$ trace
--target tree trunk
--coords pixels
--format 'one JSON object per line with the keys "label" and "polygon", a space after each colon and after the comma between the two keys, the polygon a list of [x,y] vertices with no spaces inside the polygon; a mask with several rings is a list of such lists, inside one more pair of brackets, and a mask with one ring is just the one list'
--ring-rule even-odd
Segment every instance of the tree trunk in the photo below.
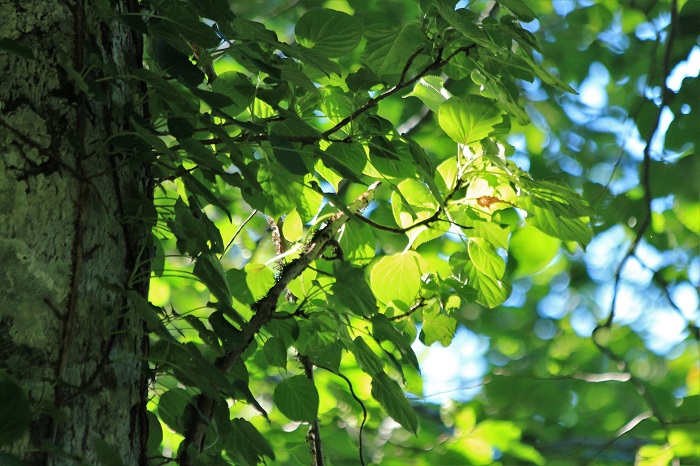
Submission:
{"label": "tree trunk", "polygon": [[[26,391],[33,409],[29,432],[9,449],[29,465],[73,464],[74,458],[91,465],[118,454],[126,465],[145,464],[147,372],[147,337],[142,322],[115,287],[135,289],[144,296],[147,291],[148,230],[129,214],[138,203],[150,199],[147,168],[105,143],[109,137],[128,128],[127,112],[134,112],[137,90],[133,84],[113,79],[97,80],[109,74],[123,76],[141,60],[140,37],[115,21],[103,22],[108,13],[98,8],[113,5],[122,13],[137,11],[124,0],[85,5],[83,0],[0,0],[0,36],[22,47],[19,54],[0,50],[0,275],[3,289],[0,304],[0,368],[19,381]],[[94,66],[101,62],[109,65],[103,68]],[[36,59],[26,58],[30,50]]]}

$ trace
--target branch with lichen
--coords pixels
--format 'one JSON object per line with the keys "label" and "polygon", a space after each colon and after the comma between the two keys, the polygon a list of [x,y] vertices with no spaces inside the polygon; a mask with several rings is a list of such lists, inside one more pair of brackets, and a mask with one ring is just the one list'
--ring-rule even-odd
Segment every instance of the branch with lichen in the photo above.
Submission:
{"label": "branch with lichen", "polygon": [[[250,321],[245,324],[241,330],[242,344],[218,358],[215,365],[224,374],[228,373],[244,352],[250,345],[264,326],[272,320],[277,307],[277,303],[289,284],[325,252],[327,247],[331,245],[335,237],[343,226],[350,218],[348,214],[341,211],[333,215],[326,224],[315,233],[311,239],[304,247],[301,255],[283,267],[275,283],[268,291],[266,295],[255,303],[252,307],[254,314]],[[178,463],[182,466],[189,466],[194,464],[190,452],[191,447],[198,451],[202,451],[204,446],[206,428],[212,415],[214,405],[216,400],[202,393],[188,409],[186,418],[188,422],[185,428],[185,434]],[[352,215],[359,214],[367,207],[373,198],[375,190],[379,183],[374,183],[366,191],[344,210],[348,210]]]}

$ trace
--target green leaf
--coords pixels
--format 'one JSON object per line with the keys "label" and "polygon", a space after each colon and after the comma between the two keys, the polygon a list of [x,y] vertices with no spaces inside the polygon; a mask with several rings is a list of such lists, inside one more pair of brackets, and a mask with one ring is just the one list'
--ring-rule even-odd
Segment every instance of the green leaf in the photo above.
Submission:
{"label": "green leaf", "polygon": [[373,398],[377,400],[390,416],[403,427],[413,434],[417,434],[418,428],[418,420],[415,412],[406,398],[398,383],[382,372],[372,376],[372,386],[371,393]]}
{"label": "green leaf", "polygon": [[[575,241],[584,249],[592,239],[593,233],[592,229],[589,227],[587,218],[570,218],[560,215],[552,208],[546,208],[535,205],[531,199],[527,198],[519,198],[518,205],[530,214],[525,220],[528,225],[532,225],[548,235],[559,239],[563,241]],[[567,208],[562,206],[564,210]]]}
{"label": "green leaf", "polygon": [[318,416],[319,398],[318,392],[313,382],[302,375],[297,375],[283,381],[276,386],[274,392],[274,401],[281,413],[291,420],[306,422],[314,422]]}
{"label": "green leaf", "polygon": [[235,418],[231,420],[231,431],[226,441],[226,446],[227,454],[240,460],[247,465],[251,466],[255,466],[264,460],[263,455],[275,460],[274,452],[266,440],[254,426],[247,420],[240,418]]}
{"label": "green leaf", "polygon": [[336,279],[331,288],[331,291],[338,302],[355,314],[359,316],[369,317],[377,312],[377,307],[375,297],[366,281],[363,269],[354,267],[345,261],[336,261],[333,267],[334,275]]}
{"label": "green leaf", "polygon": [[301,218],[299,214],[296,209],[293,209],[285,218],[283,225],[282,232],[285,239],[289,242],[296,242],[302,239],[303,233],[303,223]]}
{"label": "green leaf", "polygon": [[148,419],[148,429],[147,452],[150,454],[148,455],[158,453],[163,439],[163,430],[161,425],[156,414],[151,411],[147,411],[146,415]]}
{"label": "green leaf", "polygon": [[424,345],[429,346],[438,341],[443,346],[448,346],[454,337],[456,330],[457,321],[453,318],[441,313],[439,309],[434,312],[423,312],[423,322],[421,327],[420,340]]}
{"label": "green leaf", "polygon": [[290,173],[296,175],[304,175],[310,172],[309,170],[304,162],[299,144],[294,143],[283,137],[272,134],[270,137],[270,142],[276,161],[286,170]]}
{"label": "green leaf", "polygon": [[191,44],[207,49],[215,48],[220,44],[221,40],[213,29],[209,26],[201,22],[193,12],[183,6],[175,5],[170,2],[163,14],[169,19],[166,21],[159,21],[149,28],[150,32],[157,36],[161,36],[167,39],[175,31]]}
{"label": "green leaf", "polygon": [[274,336],[269,338],[265,343],[263,350],[265,357],[270,364],[271,365],[277,367],[286,368],[287,360],[287,348],[281,338],[275,337]]}
{"label": "green leaf", "polygon": [[502,111],[495,101],[476,95],[470,95],[463,98],[451,98],[440,106],[439,113],[439,124],[448,136],[458,143],[468,145],[487,137],[494,131],[494,127],[503,121]]}
{"label": "green leaf", "polygon": [[531,226],[527,226],[518,230],[513,233],[510,240],[509,253],[517,262],[517,268],[514,274],[517,277],[532,275],[542,271],[556,256],[559,251],[561,244],[560,240],[552,237]]}
{"label": "green leaf", "polygon": [[519,55],[531,68],[535,73],[544,83],[578,96],[578,92],[570,86],[535,62],[532,59],[525,55]]}
{"label": "green leaf", "polygon": [[408,363],[417,370],[419,370],[419,364],[411,345],[415,337],[415,333],[408,335],[401,333],[384,314],[376,314],[371,320],[373,326],[372,331],[373,336],[378,342],[386,341],[390,342],[400,354],[403,361]]}
{"label": "green leaf", "polygon": [[369,90],[380,83],[380,79],[373,73],[365,68],[360,68],[355,72],[349,74],[345,80],[346,84],[351,92],[359,93],[360,92]]}
{"label": "green leaf", "polygon": [[235,17],[230,7],[228,0],[188,0],[188,2],[200,16],[216,21],[218,23],[225,24],[230,21]]}
{"label": "green leaf", "polygon": [[[367,160],[367,156],[362,146],[356,143],[350,144],[333,143],[324,151],[318,151],[321,166],[316,166],[318,172],[322,176],[338,190],[339,183],[343,178],[356,183],[364,183],[360,177],[365,167]],[[335,177],[336,173],[340,177]],[[328,173],[329,168],[332,172]]]}
{"label": "green leaf", "polygon": [[339,58],[353,51],[359,44],[362,38],[362,25],[359,19],[340,11],[319,8],[310,10],[299,19],[295,27],[295,36],[301,45],[330,58]]}
{"label": "green leaf", "polygon": [[440,15],[453,27],[471,41],[488,49],[494,46],[493,45],[486,34],[476,23],[479,19],[478,15],[463,8],[455,11],[453,2],[436,2]]}
{"label": "green leaf", "polygon": [[229,211],[225,204],[221,202],[217,196],[212,191],[211,187],[208,187],[203,184],[190,173],[185,173],[181,178],[184,183],[186,188],[189,192],[200,196],[212,205],[220,209],[224,213],[226,214],[230,222],[232,218]]}
{"label": "green leaf", "polygon": [[180,145],[187,155],[190,160],[201,167],[208,168],[215,171],[223,171],[222,168],[223,164],[212,150],[198,141],[193,139],[184,139],[180,141]]}
{"label": "green leaf", "polygon": [[212,90],[229,98],[232,104],[224,107],[219,107],[222,112],[234,117],[244,111],[252,102],[255,92],[255,88],[250,82],[246,76],[241,73],[235,72],[226,72],[218,75],[216,80],[212,83]]}
{"label": "green leaf", "polygon": [[[392,211],[397,224],[403,228],[407,228],[434,216],[440,207],[428,186],[415,180],[409,179],[399,183],[391,198]],[[449,230],[449,223],[442,221],[435,221],[430,224],[410,229],[407,233],[412,248],[416,248],[421,244],[441,236]]]}
{"label": "green leaf", "polygon": [[[321,333],[321,329],[317,329],[315,333],[309,338],[304,338],[302,332],[302,338],[297,342],[297,346],[303,354],[311,359],[316,364],[327,368],[337,373],[339,369],[342,353],[341,346],[336,338],[329,340],[328,335]],[[299,342],[303,339],[304,343],[300,346]]]}
{"label": "green leaf", "polygon": [[439,107],[446,101],[452,97],[451,93],[446,89],[444,87],[444,80],[438,76],[424,76],[415,84],[412,92],[405,95],[405,97],[411,96],[419,98],[429,109],[436,113],[439,111]]}
{"label": "green leaf", "polygon": [[512,290],[512,286],[506,278],[499,279],[485,274],[479,270],[473,265],[466,252],[456,252],[450,257],[449,261],[450,267],[455,275],[463,282],[464,282],[477,291],[477,302],[490,308],[493,308],[503,303],[509,297]]}
{"label": "green leaf", "polygon": [[[280,318],[271,320],[266,326],[267,330],[273,335],[282,339],[286,347],[292,346],[299,336],[300,332],[299,326],[295,319],[289,318]],[[278,312],[277,315],[281,317],[289,316],[291,315]]]}
{"label": "green leaf", "polygon": [[414,251],[408,251],[403,253],[382,257],[373,265],[370,275],[370,283],[374,294],[382,303],[388,303],[393,300],[399,300],[407,304],[411,304],[417,299],[421,284],[422,270],[427,270],[427,265],[420,255]]}
{"label": "green leaf", "polygon": [[161,330],[166,331],[163,327],[163,323],[157,312],[157,308],[150,303],[140,294],[132,290],[122,292],[130,299],[139,318],[143,320],[150,331]]}
{"label": "green leaf", "polygon": [[392,194],[391,202],[392,206],[392,211],[397,224],[403,228],[409,227],[423,220],[430,218],[438,210],[439,205],[427,186],[415,180],[407,179],[398,184],[397,188]]}
{"label": "green leaf", "polygon": [[158,417],[172,429],[179,433],[184,433],[184,413],[187,406],[192,399],[192,395],[184,389],[175,387],[170,389],[161,395],[158,400]]}
{"label": "green leaf", "polygon": [[[322,54],[316,51],[304,47],[299,44],[294,44],[290,45],[282,43],[275,43],[281,52],[290,57],[295,58],[311,66],[322,73],[329,78],[333,75],[341,76],[342,71],[339,65]],[[307,75],[312,76],[311,70],[305,68],[304,70]]]}
{"label": "green leaf", "polygon": [[193,272],[207,287],[211,293],[218,301],[231,307],[232,301],[231,291],[226,280],[223,269],[220,262],[217,257],[212,254],[202,254],[196,261]]}
{"label": "green leaf", "polygon": [[355,266],[360,266],[367,265],[376,256],[375,247],[376,239],[370,226],[364,223],[356,222],[347,222],[343,228],[342,234],[338,241],[344,257],[344,260]]}
{"label": "green leaf", "polygon": [[251,294],[254,303],[265,296],[275,283],[275,276],[273,271],[266,266],[262,264],[248,263],[244,268],[246,275],[246,281],[247,287]]}
{"label": "green leaf", "polygon": [[17,41],[5,38],[1,38],[0,41],[0,50],[5,50],[14,54],[30,60],[34,60],[35,58],[32,50],[18,43]]}
{"label": "green leaf", "polygon": [[246,201],[254,208],[262,211],[273,218],[277,218],[289,212],[296,207],[302,195],[302,178],[291,174],[276,162],[266,159],[249,166],[252,171],[257,172],[256,178],[262,189],[244,189],[243,194]]}
{"label": "green leaf", "polygon": [[[222,341],[224,349],[229,350],[236,348],[240,348],[244,343],[241,331],[234,326],[226,319],[225,314],[221,311],[216,311],[209,316],[208,321],[215,335]],[[241,328],[244,324],[244,320],[240,317],[234,320]]]}
{"label": "green leaf", "polygon": [[384,364],[378,356],[374,353],[361,336],[357,336],[353,342],[351,349],[354,356],[361,369],[366,373],[372,376],[383,372]]}
{"label": "green leaf", "polygon": [[29,426],[31,418],[31,413],[28,400],[22,388],[16,380],[0,369],[0,445],[8,445],[23,437]]}
{"label": "green leaf", "polygon": [[380,77],[401,73],[405,67],[410,57],[420,48],[424,46],[426,40],[419,26],[415,24],[410,24],[405,26],[396,28],[376,27],[366,30],[364,34],[367,41],[362,58],[370,70]]}
{"label": "green leaf", "polygon": [[533,21],[536,17],[535,13],[521,0],[497,0],[499,4],[500,4],[511,12],[521,20],[525,22]]}
{"label": "green leaf", "polygon": [[184,316],[185,321],[191,325],[194,330],[196,330],[198,335],[203,342],[212,348],[216,350],[220,350],[221,346],[219,342],[215,332],[207,328],[204,324],[199,318],[191,314]]}
{"label": "green leaf", "polygon": [[486,275],[495,279],[501,279],[505,272],[505,261],[498,254],[493,245],[484,239],[480,238],[470,238],[468,245],[468,250],[469,256],[474,266],[481,272]]}

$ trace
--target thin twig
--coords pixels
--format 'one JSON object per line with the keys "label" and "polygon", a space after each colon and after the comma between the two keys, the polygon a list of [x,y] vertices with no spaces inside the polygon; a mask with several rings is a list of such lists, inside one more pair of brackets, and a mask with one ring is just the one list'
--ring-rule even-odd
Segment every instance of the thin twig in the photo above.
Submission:
{"label": "thin twig", "polygon": [[223,257],[234,242],[237,237],[243,229],[249,222],[258,212],[258,209],[252,211],[250,215],[245,219],[234,234],[229,242],[224,249],[220,257]]}
{"label": "thin twig", "polygon": [[371,99],[357,109],[350,115],[322,134],[325,139],[337,132],[346,125],[371,108],[375,106],[381,101],[403,89],[407,88],[431,71],[439,69],[446,64],[453,58],[460,53],[464,53],[468,54],[478,46],[475,43],[465,47],[461,47],[456,50],[446,58],[442,60],[442,49],[439,50],[437,58],[432,62],[424,67],[420,72],[410,79],[406,81],[401,81],[396,85],[383,93]]}
{"label": "thin twig", "polygon": [[324,366],[316,364],[316,366],[327,371],[332,373],[336,375],[344,380],[348,386],[351,395],[358,403],[361,407],[363,412],[363,419],[360,425],[359,430],[358,439],[359,449],[359,457],[361,466],[365,466],[363,448],[363,432],[368,416],[367,410],[364,404],[361,399],[357,396],[353,388],[352,383],[348,377],[341,373]]}

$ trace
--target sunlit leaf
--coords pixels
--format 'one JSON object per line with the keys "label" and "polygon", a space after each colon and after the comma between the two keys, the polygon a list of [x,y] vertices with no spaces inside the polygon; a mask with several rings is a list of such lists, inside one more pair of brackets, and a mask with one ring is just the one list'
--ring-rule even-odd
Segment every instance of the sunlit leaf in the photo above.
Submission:
{"label": "sunlit leaf", "polygon": [[384,256],[375,263],[370,274],[370,281],[374,295],[382,302],[387,303],[393,300],[399,300],[405,303],[411,303],[417,298],[420,287],[422,271],[427,269],[421,256],[412,250],[403,253],[390,256]]}
{"label": "sunlit leaf", "polygon": [[509,251],[512,256],[516,259],[518,264],[517,268],[516,275],[521,276],[531,275],[539,272],[547,266],[554,258],[557,254],[561,245],[561,241],[543,233],[535,227],[526,227],[515,231],[511,237]]}
{"label": "sunlit leaf", "polygon": [[451,138],[458,143],[468,145],[477,142],[491,134],[497,124],[503,121],[502,110],[494,101],[477,95],[470,95],[464,98],[452,98],[442,104],[439,109],[439,125],[447,134]]}

